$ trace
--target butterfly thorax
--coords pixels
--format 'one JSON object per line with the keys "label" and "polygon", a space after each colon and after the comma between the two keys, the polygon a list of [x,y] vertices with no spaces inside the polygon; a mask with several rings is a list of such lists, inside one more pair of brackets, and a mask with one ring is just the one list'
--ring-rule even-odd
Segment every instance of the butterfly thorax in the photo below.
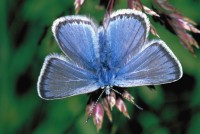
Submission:
{"label": "butterfly thorax", "polygon": [[101,86],[102,87],[109,87],[113,86],[113,82],[114,76],[115,72],[114,74],[113,68],[112,70],[109,66],[102,66],[99,71],[98,73],[99,79],[99,83]]}

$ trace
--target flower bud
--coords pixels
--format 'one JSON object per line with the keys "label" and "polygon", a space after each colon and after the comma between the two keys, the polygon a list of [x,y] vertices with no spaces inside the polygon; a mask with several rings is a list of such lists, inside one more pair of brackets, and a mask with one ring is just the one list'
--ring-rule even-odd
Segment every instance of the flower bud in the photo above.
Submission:
{"label": "flower bud", "polygon": [[97,131],[99,131],[102,126],[104,114],[104,110],[101,104],[99,103],[97,103],[94,109],[93,114],[93,121],[97,128]]}
{"label": "flower bud", "polygon": [[112,121],[112,116],[109,105],[106,98],[102,99],[102,102],[104,109],[105,110],[108,117],[111,123]]}
{"label": "flower bud", "polygon": [[143,5],[143,8],[145,12],[146,13],[152,16],[160,17],[158,13],[157,13],[151,9]]}
{"label": "flower bud", "polygon": [[114,92],[112,90],[110,94],[111,95],[109,95],[106,97],[112,111],[113,106],[116,104],[116,96]]}
{"label": "flower bud", "polygon": [[92,100],[91,102],[87,104],[86,109],[86,114],[89,120],[90,116],[92,116],[92,112],[94,112],[92,110],[94,103]]}
{"label": "flower bud", "polygon": [[130,117],[127,110],[126,106],[124,102],[121,98],[117,98],[116,102],[116,106],[118,110],[124,114],[124,116],[125,116],[130,119]]}
{"label": "flower bud", "polygon": [[131,94],[126,91],[124,91],[122,95],[124,98],[133,103],[134,102],[134,98]]}

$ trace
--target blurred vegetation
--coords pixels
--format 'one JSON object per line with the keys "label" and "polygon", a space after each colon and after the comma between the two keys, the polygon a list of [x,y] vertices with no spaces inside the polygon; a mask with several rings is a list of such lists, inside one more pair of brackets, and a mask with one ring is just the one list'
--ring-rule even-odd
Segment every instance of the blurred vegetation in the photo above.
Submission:
{"label": "blurred vegetation", "polygon": [[[39,98],[37,94],[37,86],[36,88],[37,79],[45,57],[49,54],[54,52],[61,53],[53,37],[51,30],[52,21],[61,16],[70,15],[75,13],[74,9],[73,0],[1,0],[0,3],[0,90],[0,133],[24,133],[47,134],[67,133],[80,134],[86,133],[91,134],[97,133],[96,129],[91,119],[86,125],[85,107],[88,99],[88,95],[82,95],[59,100],[46,101]],[[200,51],[196,49],[196,58],[182,46],[176,35],[172,34],[159,24],[151,20],[162,40],[166,42],[181,62],[184,70],[184,75],[182,79],[174,83],[158,86],[156,86],[156,90],[152,91],[145,87],[130,88],[130,92],[134,95],[138,104],[144,108],[142,112],[127,102],[128,109],[131,119],[126,119],[115,107],[113,110],[113,123],[110,123],[105,116],[103,126],[99,133],[104,134],[110,133],[113,134],[119,134],[124,133],[129,134],[133,133],[154,134],[181,134],[185,133],[192,134],[200,134],[200,128],[199,126],[200,122]],[[170,1],[182,14],[192,19],[200,24],[200,18],[199,13],[200,1],[196,0],[177,0],[175,1]],[[100,1],[94,0],[86,0],[79,13],[94,18],[98,23],[102,21],[105,11],[97,7]],[[127,1],[118,0],[114,9],[127,8]],[[199,34],[193,34],[193,37],[200,43],[200,38]],[[151,1],[143,1],[147,6],[151,8]],[[200,29],[200,25],[196,26]]]}

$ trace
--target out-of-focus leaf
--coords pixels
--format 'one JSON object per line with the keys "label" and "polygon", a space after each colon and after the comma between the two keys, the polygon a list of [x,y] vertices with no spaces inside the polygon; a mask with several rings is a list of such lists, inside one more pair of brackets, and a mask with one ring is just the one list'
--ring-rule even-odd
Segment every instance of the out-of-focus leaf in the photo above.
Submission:
{"label": "out-of-focus leaf", "polygon": [[159,119],[155,114],[149,112],[145,112],[145,111],[141,113],[139,117],[139,121],[142,126],[143,126],[144,130],[147,129],[148,129],[148,130],[153,128],[157,128],[157,125],[158,127],[160,122]]}
{"label": "out-of-focus leaf", "polygon": [[142,87],[142,89],[141,87],[139,91],[138,89],[139,93],[139,94],[146,104],[150,105],[151,107],[156,109],[160,107],[163,103],[164,99],[163,91],[158,88],[158,90],[150,90],[146,87]]}
{"label": "out-of-focus leaf", "polygon": [[[74,0],[51,0],[47,1],[31,0],[18,0],[14,1],[10,0],[2,0],[0,3],[0,14],[1,18],[0,25],[0,37],[1,41],[0,46],[0,120],[0,133],[72,133],[77,134],[88,133],[97,134],[95,126],[91,120],[86,124],[85,106],[89,97],[86,95],[82,95],[61,100],[46,101],[39,98],[37,92],[37,79],[45,57],[51,53],[62,53],[54,39],[51,30],[52,23],[57,17],[68,15],[75,14],[74,5]],[[156,91],[151,91],[144,87],[135,87],[130,89],[134,93],[135,102],[145,109],[141,111],[124,99],[131,119],[125,118],[114,106],[112,112],[112,125],[105,115],[104,122],[99,134],[120,133],[172,133],[176,130],[183,131],[189,133],[194,133],[199,132],[199,125],[200,87],[200,54],[198,49],[195,49],[197,57],[194,58],[188,51],[181,46],[177,35],[173,35],[161,26],[151,21],[156,30],[162,40],[164,40],[180,61],[183,67],[184,73],[189,75],[195,79],[195,85],[183,79],[183,81],[192,88],[188,90],[180,85],[178,91],[174,88],[167,89],[163,89],[159,86],[156,87]],[[198,22],[200,22],[199,13],[199,8],[200,2],[188,0],[183,1],[169,1],[170,3],[164,5],[167,10],[174,11],[173,7],[176,7],[182,15],[172,13],[171,16],[173,19],[177,19],[176,25],[179,24],[185,30],[190,30],[198,33],[197,27],[199,26]],[[106,11],[106,7],[98,9],[99,1],[87,0],[81,8],[79,14],[88,16],[95,19],[97,24],[101,24],[104,15]],[[113,11],[118,9],[127,8],[127,1],[120,0],[115,2]],[[162,12],[159,7],[155,6],[156,4],[150,0],[141,2],[148,8],[155,12],[154,8]],[[186,32],[184,36],[180,33],[188,43],[195,43],[191,37],[190,32]],[[18,86],[20,77],[27,72],[30,78],[25,77],[20,83],[25,85],[31,82],[29,86]],[[195,38],[199,44],[198,38],[199,34],[195,34]],[[27,90],[23,94],[18,92],[18,90]],[[130,0],[134,2],[139,0]],[[181,108],[186,111],[182,112]],[[142,7],[140,4],[138,7]],[[151,16],[148,16],[151,20]],[[193,19],[189,19],[186,16]]]}
{"label": "out-of-focus leaf", "polygon": [[200,113],[198,113],[194,115],[193,116],[192,120],[191,120],[189,125],[188,134],[199,134],[200,130],[199,123],[200,125]]}

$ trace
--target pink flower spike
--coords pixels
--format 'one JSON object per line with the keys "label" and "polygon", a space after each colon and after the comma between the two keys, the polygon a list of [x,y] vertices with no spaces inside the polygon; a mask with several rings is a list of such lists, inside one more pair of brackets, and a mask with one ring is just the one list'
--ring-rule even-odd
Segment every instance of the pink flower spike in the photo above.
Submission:
{"label": "pink flower spike", "polygon": [[145,12],[146,13],[153,16],[160,17],[160,15],[156,13],[156,12],[149,8],[143,5],[143,8]]}
{"label": "pink flower spike", "polygon": [[100,129],[101,129],[103,121],[104,114],[104,110],[101,104],[99,103],[97,103],[94,109],[93,114],[93,121],[96,126],[98,132]]}
{"label": "pink flower spike", "polygon": [[75,0],[75,2],[74,2],[76,14],[79,12],[81,6],[84,2],[84,0]]}
{"label": "pink flower spike", "polygon": [[200,30],[199,30],[196,28],[191,24],[187,22],[182,19],[178,19],[178,24],[179,22],[180,26],[189,31],[196,33],[200,33]]}
{"label": "pink flower spike", "polygon": [[193,25],[197,25],[197,23],[190,19],[184,16],[179,13],[171,13],[170,16],[175,19],[181,19]]}
{"label": "pink flower spike", "polygon": [[86,109],[86,114],[87,118],[86,123],[92,115],[93,110],[92,112],[93,108],[93,107],[95,103],[91,101],[91,102],[87,104]]}
{"label": "pink flower spike", "polygon": [[130,119],[130,117],[127,110],[126,106],[124,102],[121,98],[118,98],[116,101],[116,106],[118,110],[124,114],[124,116],[125,116]]}
{"label": "pink flower spike", "polygon": [[109,105],[106,98],[104,98],[103,97],[102,102],[104,109],[105,110],[108,117],[111,123],[112,121],[112,116]]}
{"label": "pink flower spike", "polygon": [[134,102],[134,98],[131,94],[126,91],[123,91],[125,92],[121,95],[129,101]]}
{"label": "pink flower spike", "polygon": [[142,11],[142,7],[143,9],[142,4],[140,0],[128,0],[128,7],[134,10],[137,10]]}
{"label": "pink flower spike", "polygon": [[155,27],[154,29],[153,25],[150,25],[150,31],[151,33],[159,38],[161,37],[157,34]]}
{"label": "pink flower spike", "polygon": [[155,2],[156,4],[157,2],[157,5],[168,11],[175,12],[177,12],[176,8],[175,8],[166,0],[154,0]]}
{"label": "pink flower spike", "polygon": [[111,109],[112,111],[112,109],[116,103],[116,95],[112,90],[110,94],[111,95],[109,95],[106,97]]}

